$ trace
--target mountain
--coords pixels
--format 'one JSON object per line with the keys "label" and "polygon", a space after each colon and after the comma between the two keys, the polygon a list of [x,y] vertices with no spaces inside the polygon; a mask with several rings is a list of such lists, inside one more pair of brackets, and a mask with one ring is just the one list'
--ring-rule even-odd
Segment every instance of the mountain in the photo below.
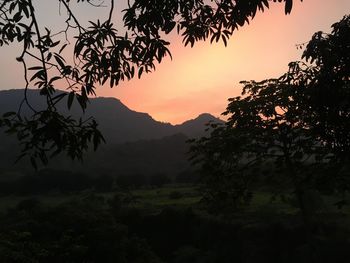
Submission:
{"label": "mountain", "polygon": [[[93,116],[98,122],[100,128],[106,139],[107,143],[101,146],[97,152],[90,152],[86,154],[84,163],[74,162],[67,158],[63,154],[50,161],[50,167],[55,169],[79,171],[93,175],[104,174],[134,174],[141,173],[146,174],[163,173],[174,176],[190,168],[188,156],[189,145],[185,142],[190,138],[205,135],[205,124],[211,121],[222,122],[209,114],[202,114],[196,118],[179,125],[172,125],[154,120],[149,114],[134,111],[125,106],[120,100],[113,98],[92,98],[84,115],[77,102],[74,102],[71,111],[67,110],[66,102],[59,105],[59,109],[63,114],[86,118]],[[28,171],[32,169],[28,161],[24,160],[14,166],[14,161],[19,153],[19,146],[15,136],[10,137],[2,133],[0,137],[0,173],[6,171]],[[23,90],[0,91],[0,114],[10,111],[16,111],[23,98]],[[27,96],[33,107],[39,110],[44,108],[45,102],[38,91],[28,90]],[[22,112],[27,115],[31,114],[29,108],[23,103]]]}
{"label": "mountain", "polygon": [[210,123],[211,122],[221,122],[223,121],[217,118],[216,118],[210,114],[206,113],[202,113],[204,114],[200,114],[197,118],[186,121],[179,125],[175,125],[174,129],[177,129],[178,133],[181,133],[186,135],[189,137],[199,137],[205,135],[206,124]]}
{"label": "mountain", "polygon": [[[77,117],[83,116],[86,118],[93,116],[98,122],[107,142],[112,144],[142,140],[158,139],[176,134],[181,133],[189,137],[195,137],[204,135],[205,124],[211,121],[215,121],[220,122],[221,120],[209,114],[202,114],[195,119],[187,121],[179,125],[172,125],[169,123],[160,122],[155,120],[148,114],[134,111],[125,106],[121,101],[115,98],[90,98],[90,102],[84,115],[77,102],[73,103],[72,111],[68,111],[65,100],[59,106],[59,110],[65,114]],[[17,111],[19,104],[23,98],[24,90],[9,90],[5,91],[0,91],[0,114],[9,111]],[[28,90],[28,98],[32,105],[37,109],[43,109],[45,102],[43,97],[39,95],[39,92],[35,90]],[[30,115],[30,110],[25,104],[22,109],[25,114]]]}

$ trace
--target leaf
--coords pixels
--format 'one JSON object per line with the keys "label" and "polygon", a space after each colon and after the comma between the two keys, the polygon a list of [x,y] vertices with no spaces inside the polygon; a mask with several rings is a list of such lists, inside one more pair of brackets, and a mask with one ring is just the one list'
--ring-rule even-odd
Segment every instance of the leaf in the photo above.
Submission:
{"label": "leaf", "polygon": [[16,22],[16,23],[20,21],[22,18],[23,17],[20,12],[19,12],[15,14],[13,18],[14,22]]}
{"label": "leaf", "polygon": [[217,33],[215,33],[217,32],[213,33],[211,39],[210,38],[210,43],[213,43],[214,39],[215,40]]}
{"label": "leaf", "polygon": [[28,17],[29,19],[29,11],[26,5],[23,5],[22,9],[27,19]]}
{"label": "leaf", "polygon": [[144,67],[140,67],[138,73],[138,78],[140,79],[144,69],[142,68]]}
{"label": "leaf", "polygon": [[59,53],[60,55],[61,53],[65,48],[68,44],[67,43],[65,44],[60,48]]}
{"label": "leaf", "polygon": [[227,45],[227,40],[225,36],[223,35],[221,35],[222,39],[226,48]]}
{"label": "leaf", "polygon": [[30,81],[34,80],[36,78],[40,78],[38,79],[44,80],[45,78],[46,73],[44,69],[42,69],[38,71],[31,77]]}
{"label": "leaf", "polygon": [[57,42],[53,42],[50,46],[50,47],[54,47],[58,45],[60,42],[61,41],[55,41]]}
{"label": "leaf", "polygon": [[64,61],[62,57],[57,54],[55,54],[54,57],[55,59],[62,69],[66,66],[65,65],[63,62]]}
{"label": "leaf", "polygon": [[85,112],[86,106],[86,98],[84,98],[84,97],[80,95],[76,95],[76,98],[83,111]]}
{"label": "leaf", "polygon": [[48,53],[48,55],[46,59],[47,61],[51,61],[50,60],[52,57],[52,53],[50,53],[52,52]]}
{"label": "leaf", "polygon": [[111,89],[114,85],[114,83],[115,79],[113,75],[110,77],[110,87]]}
{"label": "leaf", "polygon": [[54,76],[56,77],[51,78],[49,82],[49,84],[53,83],[54,81],[59,80],[62,78],[58,76]]}
{"label": "leaf", "polygon": [[284,0],[286,1],[285,6],[285,13],[286,15],[291,13],[292,8],[293,4],[293,0]]}

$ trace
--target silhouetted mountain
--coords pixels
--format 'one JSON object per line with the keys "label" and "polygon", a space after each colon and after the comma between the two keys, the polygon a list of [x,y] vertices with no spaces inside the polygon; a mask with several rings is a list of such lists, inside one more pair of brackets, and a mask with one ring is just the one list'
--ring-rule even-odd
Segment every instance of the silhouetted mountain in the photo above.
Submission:
{"label": "silhouetted mountain", "polygon": [[[97,121],[108,143],[101,146],[98,151],[87,154],[83,164],[71,161],[63,155],[59,156],[50,162],[50,167],[58,169],[81,171],[91,174],[130,174],[141,173],[145,174],[160,173],[175,175],[189,168],[189,163],[187,154],[189,145],[185,142],[189,138],[204,135],[205,124],[211,121],[221,121],[209,114],[202,114],[196,118],[179,125],[172,125],[154,120],[150,115],[131,110],[116,98],[92,98],[84,115],[85,119],[93,115]],[[15,136],[10,137],[1,133],[0,138],[0,153],[2,157],[0,161],[0,172],[11,170],[31,170],[29,162],[25,160],[14,166],[14,161],[19,153],[18,143]],[[23,90],[0,91],[0,114],[10,111],[16,111],[23,98]],[[40,96],[38,91],[29,90],[27,96],[32,105],[37,109],[42,109],[45,105],[44,97]],[[83,114],[77,102],[74,102],[71,111],[67,110],[66,104],[62,103],[59,110],[65,114],[79,117]],[[32,113],[24,103],[21,110],[28,115]]]}
{"label": "silhouetted mountain", "polygon": [[[189,137],[204,135],[205,123],[215,120],[215,121],[221,121],[209,114],[202,114],[195,119],[187,121],[179,125],[172,125],[169,123],[160,122],[153,119],[149,114],[137,112],[129,109],[119,100],[115,98],[92,98],[84,115],[86,119],[92,115],[97,120],[104,135],[108,143],[120,143],[141,140],[158,139],[178,133],[182,133]],[[0,113],[11,111],[17,111],[18,106],[23,98],[23,90],[9,90],[5,91],[0,91]],[[44,98],[40,96],[38,91],[28,90],[28,98],[32,105],[37,109],[42,109],[45,104]],[[72,111],[68,111],[65,100],[59,106],[59,110],[65,114],[80,117],[83,113],[77,102],[73,103]],[[29,108],[24,104],[22,110],[28,114],[30,114]]]}
{"label": "silhouetted mountain", "polygon": [[197,118],[186,121],[183,123],[179,125],[175,125],[175,128],[179,130],[177,132],[185,134],[189,137],[198,137],[204,135],[205,133],[206,126],[205,125],[211,122],[222,122],[222,121],[207,113],[202,113],[204,114],[200,114]]}

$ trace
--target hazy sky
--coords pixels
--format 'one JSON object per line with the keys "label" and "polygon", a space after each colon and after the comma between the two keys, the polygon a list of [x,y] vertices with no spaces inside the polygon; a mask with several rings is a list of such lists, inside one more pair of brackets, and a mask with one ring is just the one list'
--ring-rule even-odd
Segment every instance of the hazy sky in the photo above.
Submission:
{"label": "hazy sky", "polygon": [[[198,43],[192,48],[183,46],[180,38],[174,35],[170,36],[173,59],[167,58],[158,66],[155,72],[145,75],[141,78],[122,83],[111,90],[108,86],[99,88],[97,92],[99,96],[112,96],[118,98],[131,109],[149,113],[155,120],[174,123],[180,123],[188,119],[194,118],[201,113],[208,112],[218,116],[225,110],[228,98],[239,95],[242,87],[239,83],[240,80],[260,80],[272,77],[278,77],[286,71],[289,62],[300,59],[302,51],[297,49],[295,45],[308,41],[316,30],[329,32],[331,24],[338,21],[346,14],[350,13],[350,0],[304,0],[302,3],[296,0],[291,15],[284,16],[284,4],[271,3],[271,8],[263,13],[258,14],[252,22],[235,33],[225,48],[223,43],[213,44],[206,42]],[[0,48],[0,89],[19,88],[23,87],[22,68],[15,60],[18,50],[14,48]],[[53,24],[57,24],[60,18],[56,16],[43,12],[40,20]],[[81,8],[80,17],[89,19],[97,15],[95,10]],[[56,1],[36,0],[42,3],[43,8],[48,10],[46,5],[56,6]],[[106,11],[101,8],[99,15]],[[122,7],[118,6],[119,11]]]}

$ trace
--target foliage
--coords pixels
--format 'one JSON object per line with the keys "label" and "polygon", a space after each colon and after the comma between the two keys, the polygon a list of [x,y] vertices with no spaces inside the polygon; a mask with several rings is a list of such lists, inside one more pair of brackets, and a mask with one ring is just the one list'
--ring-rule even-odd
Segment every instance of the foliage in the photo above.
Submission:
{"label": "foliage", "polygon": [[346,16],[339,22],[334,24],[332,34],[327,34],[320,32],[316,33],[306,47],[302,57],[307,61],[293,62],[289,64],[289,71],[278,79],[270,79],[259,82],[253,81],[243,81],[244,88],[241,96],[229,99],[229,104],[225,113],[229,118],[225,125],[212,124],[213,130],[209,138],[201,138],[192,145],[193,158],[201,164],[204,199],[217,211],[224,212],[238,207],[243,203],[250,201],[254,186],[260,181],[277,184],[274,188],[281,193],[290,188],[296,195],[299,207],[306,217],[308,211],[305,199],[310,189],[338,191],[344,192],[349,190],[350,182],[348,162],[350,157],[349,147],[350,123],[349,55],[350,51],[350,17]]}
{"label": "foliage", "polygon": [[[127,209],[129,200],[123,196],[113,197],[109,203],[99,196],[91,196],[84,199],[77,199],[53,206],[45,206],[41,203],[32,199],[21,202],[18,206],[0,214],[0,256],[1,262],[150,262],[239,262],[243,263],[250,262],[310,262],[309,255],[305,249],[305,232],[299,221],[295,218],[280,216],[267,219],[258,215],[253,218],[246,214],[242,217],[236,217],[234,221],[229,222],[218,218],[209,217],[190,208],[181,209],[172,207],[165,208],[155,213],[148,213],[140,209]],[[338,224],[326,224],[318,244],[320,251],[316,261],[320,263],[337,262],[342,263],[348,262],[349,254],[349,229]]]}
{"label": "foliage", "polygon": [[[45,165],[49,155],[66,151],[70,157],[82,159],[82,154],[92,141],[95,148],[104,140],[94,120],[78,121],[60,115],[56,105],[66,99],[68,109],[76,99],[84,111],[87,106],[88,97],[95,94],[95,88],[108,82],[111,87],[118,85],[120,81],[132,79],[136,74],[139,78],[145,72],[149,72],[155,69],[156,64],[161,62],[166,55],[170,56],[169,43],[164,37],[174,30],[183,37],[184,44],[194,46],[195,42],[208,39],[212,42],[222,40],[226,45],[233,32],[253,19],[258,11],[264,11],[270,5],[268,0],[232,1],[223,0],[206,2],[202,0],[182,1],[144,0],[128,1],[128,6],[123,12],[123,29],[113,24],[113,18],[115,1],[111,0],[108,16],[104,21],[89,21],[88,26],[77,18],[76,11],[80,5],[87,3],[96,8],[101,8],[102,2],[90,0],[59,0],[60,7],[67,13],[63,31],[55,32],[39,21],[35,3],[31,0],[0,0],[0,46],[20,44],[22,49],[16,60],[24,65],[25,91],[31,86],[38,88],[41,94],[46,97],[47,105],[46,110],[38,110],[30,102],[26,94],[17,113],[4,116],[0,126],[7,127],[9,132],[18,134],[18,138],[23,144],[22,156],[30,155],[33,166],[36,166],[36,159],[40,159]],[[73,50],[73,61],[69,60],[70,56],[64,53],[71,40],[70,35],[74,35]],[[23,104],[27,104],[33,114],[23,119],[21,108]],[[293,0],[284,0],[286,15],[291,12]],[[67,93],[56,93],[58,87],[66,89]]]}
{"label": "foliage", "polygon": [[316,75],[314,78],[308,77],[310,81],[307,86],[308,96],[308,104],[312,106],[314,116],[308,120],[314,132],[327,146],[327,150],[331,152],[337,160],[345,160],[349,158],[350,154],[350,124],[349,120],[350,114],[350,90],[349,88],[350,82],[349,78],[350,74],[350,17],[346,15],[342,20],[332,26],[333,30],[331,34],[327,34],[320,32],[315,33],[312,39],[308,44],[303,56],[308,61],[314,65],[306,73],[310,75],[314,69]]}
{"label": "foliage", "polygon": [[0,258],[2,262],[112,262],[159,262],[158,258],[152,251],[144,240],[129,234],[127,226],[116,221],[111,213],[106,209],[102,208],[104,204],[103,200],[90,198],[87,200],[83,200],[67,202],[59,206],[53,208],[49,207],[44,207],[39,203],[34,207],[27,202],[20,203],[18,207],[8,212],[6,216],[0,218],[2,226],[8,225],[7,229],[0,227],[0,233],[1,238],[0,247]]}

